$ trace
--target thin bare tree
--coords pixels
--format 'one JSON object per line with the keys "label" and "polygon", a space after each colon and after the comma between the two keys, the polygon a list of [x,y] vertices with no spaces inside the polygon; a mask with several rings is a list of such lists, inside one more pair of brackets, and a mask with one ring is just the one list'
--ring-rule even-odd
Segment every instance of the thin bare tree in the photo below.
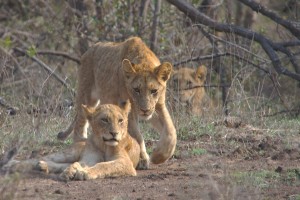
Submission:
{"label": "thin bare tree", "polygon": [[151,50],[155,51],[155,49],[157,45],[157,28],[159,20],[159,16],[161,7],[161,0],[156,0],[155,2],[154,17],[153,15],[152,31],[150,41],[150,46]]}

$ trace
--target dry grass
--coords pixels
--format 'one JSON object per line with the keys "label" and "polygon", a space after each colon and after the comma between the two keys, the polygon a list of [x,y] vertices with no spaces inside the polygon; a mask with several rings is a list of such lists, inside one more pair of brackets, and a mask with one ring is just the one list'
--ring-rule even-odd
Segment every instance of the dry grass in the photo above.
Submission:
{"label": "dry grass", "polygon": [[[175,110],[171,110],[171,114],[177,129],[179,141],[175,156],[179,158],[209,156],[214,155],[221,159],[229,157],[234,162],[243,159],[258,159],[273,155],[268,149],[254,149],[264,141],[269,141],[271,146],[280,153],[282,151],[293,150],[300,152],[299,148],[300,121],[299,106],[300,90],[297,82],[282,76],[277,77],[266,57],[259,46],[251,41],[247,42],[247,48],[241,43],[236,42],[239,38],[233,35],[222,35],[223,41],[219,47],[222,51],[238,52],[246,59],[242,60],[224,57],[220,61],[227,71],[227,81],[231,86],[228,91],[228,101],[229,115],[240,119],[246,126],[238,128],[230,128],[223,125],[215,126],[215,122],[224,121],[225,117],[222,107],[221,92],[220,88],[207,88],[207,92],[218,106],[217,114],[206,113],[199,117],[187,115],[183,107],[179,107]],[[63,86],[58,83],[38,65],[25,57],[18,57],[18,61],[22,67],[22,71],[18,71],[12,75],[10,68],[3,68],[4,65],[11,66],[11,60],[6,56],[1,69],[6,76],[0,85],[0,96],[10,105],[17,108],[19,112],[14,116],[6,115],[6,110],[0,107],[0,155],[15,147],[18,147],[17,159],[24,159],[36,154],[43,154],[55,151],[70,143],[70,140],[63,142],[57,141],[56,134],[67,127],[74,115],[74,110],[70,110],[65,104],[66,100],[74,100],[72,96]],[[164,61],[176,62],[194,57],[212,54],[212,46],[208,41],[198,30],[197,26],[192,25],[183,17],[168,7],[164,7],[164,14],[161,18],[166,24],[159,34],[161,48],[156,51],[159,56]],[[269,170],[267,166],[262,166],[261,170],[253,170],[243,166],[235,172],[226,172],[227,166],[223,166],[225,172],[221,175],[227,184],[218,185],[215,177],[210,177],[211,184],[223,199],[232,199],[249,185],[254,193],[260,193],[266,185],[259,186],[266,183],[269,189],[289,180],[289,184],[299,185],[299,178],[297,174],[287,171],[282,175]],[[46,43],[41,44],[41,48],[53,48],[54,44],[48,44],[53,41],[61,43],[66,35],[71,35],[67,44],[57,45],[59,49],[74,53],[77,49],[75,35],[76,31],[72,29],[60,34],[64,27],[49,24],[45,27],[40,25],[39,31],[51,28],[51,36]],[[55,72],[65,79],[73,89],[76,84],[76,65],[70,61],[50,56],[39,56],[39,58],[49,64]],[[19,174],[0,176],[0,199],[13,199],[15,190],[23,179]],[[204,63],[209,69],[207,84],[220,85],[220,76],[215,72],[216,66],[213,66],[213,59],[204,61],[187,63],[186,66],[194,67]],[[145,122],[141,124],[150,153],[155,140],[159,137]],[[260,16],[258,20],[263,22],[253,28],[263,32],[283,32],[277,25],[271,24]],[[267,75],[245,61],[256,61],[262,67],[269,69],[276,79],[275,85]],[[289,168],[300,169],[295,165],[299,160],[291,158],[286,159]],[[28,45],[35,44],[34,36],[23,39]],[[299,199],[299,193],[293,196],[289,196],[285,199]],[[18,30],[18,26],[10,22],[7,26]],[[31,24],[24,24],[24,31],[30,30]],[[97,25],[90,23],[91,29],[97,29]],[[64,14],[62,9],[57,11],[60,17]],[[91,35],[92,39],[96,41],[96,35]],[[76,19],[72,17],[72,23],[76,23]],[[288,38],[285,33],[280,36]],[[14,42],[19,45],[19,40]],[[262,196],[258,194],[257,199]],[[264,25],[268,23],[268,28]],[[51,37],[56,37],[56,41]]]}

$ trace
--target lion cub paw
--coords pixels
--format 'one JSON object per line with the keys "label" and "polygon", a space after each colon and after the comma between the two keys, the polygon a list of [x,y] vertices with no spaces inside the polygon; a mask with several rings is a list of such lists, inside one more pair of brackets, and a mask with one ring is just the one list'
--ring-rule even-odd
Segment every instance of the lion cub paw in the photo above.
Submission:
{"label": "lion cub paw", "polygon": [[74,179],[77,169],[77,168],[81,167],[79,163],[77,162],[74,163],[67,168],[61,173],[59,177],[63,180],[67,181],[72,180]]}
{"label": "lion cub paw", "polygon": [[67,181],[72,180],[86,180],[88,179],[86,170],[79,164],[81,163],[75,162],[67,168],[60,174],[60,178],[63,180]]}
{"label": "lion cub paw", "polygon": [[150,161],[149,157],[143,159],[141,158],[140,158],[137,168],[137,169],[141,170],[145,170],[149,169]]}
{"label": "lion cub paw", "polygon": [[35,168],[36,170],[41,171],[47,173],[49,173],[49,170],[47,162],[43,161],[40,161],[36,164]]}

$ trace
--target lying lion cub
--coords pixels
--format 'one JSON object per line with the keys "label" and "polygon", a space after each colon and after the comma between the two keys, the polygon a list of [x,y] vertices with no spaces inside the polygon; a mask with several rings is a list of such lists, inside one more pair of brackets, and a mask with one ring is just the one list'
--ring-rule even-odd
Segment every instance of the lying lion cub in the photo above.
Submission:
{"label": "lying lion cub", "polygon": [[203,64],[196,69],[189,68],[187,67],[183,67],[173,72],[172,81],[170,81],[170,87],[172,91],[173,97],[177,102],[175,101],[173,106],[182,105],[186,107],[188,113],[195,115],[200,115],[212,108],[212,103],[209,97],[206,93],[204,86],[207,74],[207,69]]}
{"label": "lying lion cub", "polygon": [[90,124],[92,131],[86,142],[79,142],[75,143],[68,149],[63,152],[56,153],[43,157],[40,161],[36,160],[29,160],[16,163],[16,162],[10,166],[12,171],[20,171],[26,169],[35,169],[43,171],[47,173],[61,173],[60,177],[65,180],[83,180],[101,178],[109,176],[123,176],[127,175],[132,176],[136,176],[136,171],[135,169],[138,163],[140,154],[140,149],[138,143],[127,133],[128,117],[131,107],[129,100],[128,101],[119,106],[108,104],[92,107],[88,107],[82,104],[82,108]]}

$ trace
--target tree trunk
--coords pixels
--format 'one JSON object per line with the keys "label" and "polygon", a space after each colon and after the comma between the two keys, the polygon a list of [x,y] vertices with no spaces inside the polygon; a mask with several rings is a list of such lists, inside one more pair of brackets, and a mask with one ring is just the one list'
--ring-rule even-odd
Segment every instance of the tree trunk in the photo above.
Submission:
{"label": "tree trunk", "polygon": [[157,44],[157,28],[159,20],[159,16],[161,7],[161,0],[156,0],[155,3],[154,18],[153,16],[152,31],[150,41],[150,49],[155,52]]}
{"label": "tree trunk", "polygon": [[142,37],[144,30],[145,22],[146,18],[149,5],[150,1],[151,0],[141,0],[139,12],[138,27],[138,31],[137,31],[139,36]]}
{"label": "tree trunk", "polygon": [[[214,69],[219,73],[220,79],[220,85],[222,85],[222,98],[223,108],[225,115],[228,115],[228,109],[227,96],[228,92],[226,87],[225,86],[227,82],[227,73],[226,66],[222,64],[221,59],[221,57],[216,57],[215,59],[214,57],[212,64]],[[213,8],[213,5],[216,3],[212,0],[203,0],[203,1],[199,7],[198,10],[203,13],[215,20],[219,19],[218,18],[218,15]],[[211,43],[213,49],[213,53],[215,54],[219,54],[220,52],[218,49],[218,41],[212,38],[208,38]],[[218,34],[214,29],[213,34],[217,36],[218,36]],[[207,37],[210,37],[209,34],[203,34]],[[204,31],[202,28],[202,32]]]}

